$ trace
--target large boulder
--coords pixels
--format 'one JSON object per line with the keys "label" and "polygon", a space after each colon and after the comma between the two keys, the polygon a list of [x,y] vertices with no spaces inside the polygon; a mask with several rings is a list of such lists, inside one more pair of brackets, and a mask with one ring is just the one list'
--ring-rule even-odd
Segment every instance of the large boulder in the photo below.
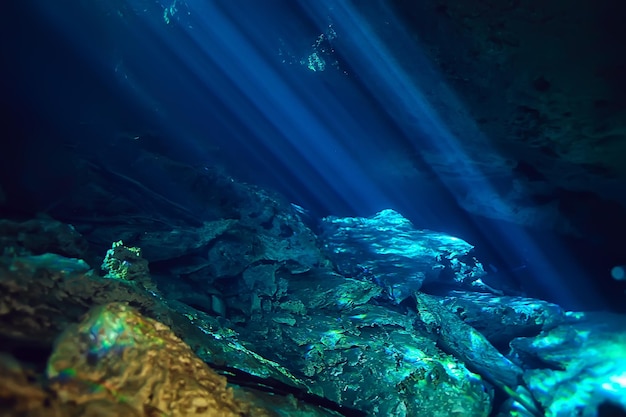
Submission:
{"label": "large boulder", "polygon": [[414,228],[410,221],[394,210],[386,209],[368,218],[342,218],[330,216],[323,219],[321,239],[324,251],[343,275],[372,280],[385,289],[393,300],[400,302],[421,288],[424,282],[437,282],[455,284],[459,287],[472,287],[483,290],[488,288],[480,279],[486,274],[481,264],[473,258],[471,253],[473,246],[459,238],[442,233]]}

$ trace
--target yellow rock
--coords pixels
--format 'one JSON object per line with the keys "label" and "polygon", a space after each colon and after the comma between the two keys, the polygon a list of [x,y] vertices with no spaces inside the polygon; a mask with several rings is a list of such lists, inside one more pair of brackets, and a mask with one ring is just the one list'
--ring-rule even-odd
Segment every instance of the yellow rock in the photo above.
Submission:
{"label": "yellow rock", "polygon": [[235,399],[226,379],[213,371],[193,353],[191,349],[166,326],[156,321],[142,316],[134,309],[122,303],[113,303],[93,309],[79,325],[70,327],[59,339],[48,364],[48,376],[52,383],[51,387],[63,402],[81,405],[97,402],[122,404],[135,411],[137,415],[180,417],[196,416],[211,417],[232,417],[248,415],[267,416],[273,415]]}

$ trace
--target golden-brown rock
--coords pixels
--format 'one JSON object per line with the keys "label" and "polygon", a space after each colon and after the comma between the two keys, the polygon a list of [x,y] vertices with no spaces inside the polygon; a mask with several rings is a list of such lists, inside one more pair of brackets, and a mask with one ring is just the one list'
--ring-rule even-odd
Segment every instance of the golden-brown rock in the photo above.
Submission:
{"label": "golden-brown rock", "polygon": [[92,310],[81,324],[69,328],[59,339],[55,350],[48,363],[48,376],[52,382],[51,387],[63,401],[81,405],[95,402],[112,402],[127,405],[139,415],[164,415],[173,417],[194,416],[271,416],[266,410],[255,409],[235,399],[231,389],[226,386],[226,379],[213,371],[203,362],[165,325],[140,315],[136,310],[124,304],[112,303]]}

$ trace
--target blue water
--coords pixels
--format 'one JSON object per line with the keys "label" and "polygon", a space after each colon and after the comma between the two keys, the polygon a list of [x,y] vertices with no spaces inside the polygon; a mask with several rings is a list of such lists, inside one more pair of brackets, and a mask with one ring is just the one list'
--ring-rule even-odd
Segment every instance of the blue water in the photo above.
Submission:
{"label": "blue water", "polygon": [[[470,163],[462,142],[470,139],[491,146],[419,45],[384,1],[303,0],[171,1],[76,1],[71,6],[32,0],[9,5],[3,16],[7,53],[15,58],[3,75],[4,112],[17,130],[13,154],[3,163],[2,172],[19,172],[6,192],[21,196],[24,205],[35,211],[53,206],[58,199],[71,194],[81,179],[71,167],[77,154],[119,171],[129,172],[174,201],[185,202],[188,196],[163,173],[145,172],[136,161],[143,149],[202,169],[218,165],[240,180],[276,190],[309,211],[313,216],[369,216],[382,209],[393,208],[412,221],[416,227],[437,230],[458,236],[478,246],[488,263],[493,263],[506,280],[524,281],[532,295],[558,302],[566,307],[591,308],[602,306],[603,301],[561,239],[546,231],[533,231],[468,214],[458,205],[458,199],[470,193],[491,194],[503,185]],[[442,176],[441,168],[423,162],[423,151],[455,162],[455,171]],[[441,113],[441,102],[454,112]]]}

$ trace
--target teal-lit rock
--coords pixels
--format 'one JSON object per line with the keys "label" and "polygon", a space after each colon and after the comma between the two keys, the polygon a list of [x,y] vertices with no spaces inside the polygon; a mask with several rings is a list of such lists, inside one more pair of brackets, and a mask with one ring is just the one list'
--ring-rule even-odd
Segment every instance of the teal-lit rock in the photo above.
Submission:
{"label": "teal-lit rock", "polygon": [[371,280],[386,289],[393,300],[402,301],[421,288],[422,284],[427,281],[437,282],[445,274],[447,280],[451,280],[460,287],[475,287],[484,289],[484,285],[479,279],[485,275],[482,265],[471,256],[472,245],[459,238],[442,233],[415,229],[409,220],[393,210],[386,209],[369,218],[351,218],[327,217],[323,219],[323,248],[342,274]]}
{"label": "teal-lit rock", "polygon": [[596,416],[598,408],[602,403],[611,403],[626,410],[626,315],[599,313],[571,313],[567,315],[568,321],[533,338],[518,338],[511,343],[514,354],[523,360],[530,358],[536,365],[540,360],[541,366],[532,366],[525,372],[524,377],[536,398],[546,410],[546,417],[556,417],[576,415],[586,417]]}

